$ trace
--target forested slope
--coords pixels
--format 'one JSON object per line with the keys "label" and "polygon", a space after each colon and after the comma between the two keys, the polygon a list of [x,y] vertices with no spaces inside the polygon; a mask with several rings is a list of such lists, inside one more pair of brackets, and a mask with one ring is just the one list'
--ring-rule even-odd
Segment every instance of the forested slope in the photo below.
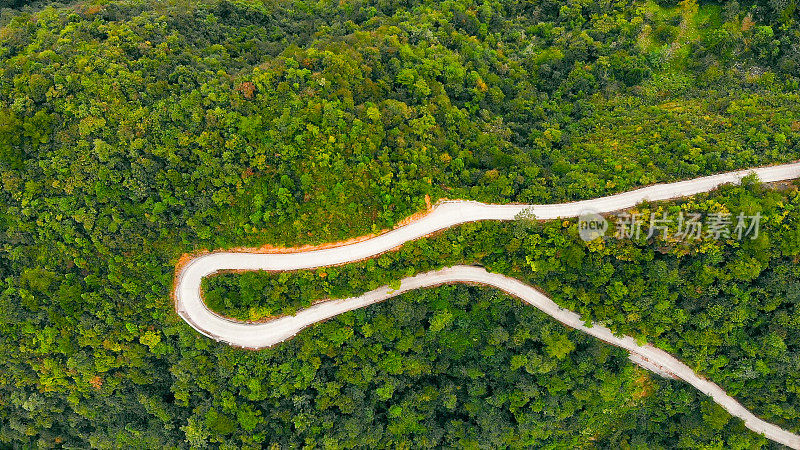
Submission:
{"label": "forested slope", "polygon": [[[646,216],[698,212],[707,216],[718,212],[763,214],[763,224],[756,239],[738,240],[735,235],[720,241],[711,236],[689,241],[659,235],[631,240],[616,238],[586,243],[579,238],[575,221],[520,224],[474,224],[405,245],[402,249],[362,263],[314,270],[274,274],[259,272],[221,274],[205,279],[203,288],[207,303],[222,314],[255,321],[278,314],[290,314],[323,298],[347,298],[411,274],[463,262],[482,265],[542,287],[564,307],[581,312],[586,319],[602,322],[619,334],[632,334],[674,353],[704,375],[717,382],[761,416],[790,429],[798,430],[798,344],[795,331],[800,327],[797,259],[800,252],[800,196],[796,186],[776,192],[755,184],[742,187],[726,187],[720,191],[675,204],[645,205],[631,212]],[[429,319],[431,329],[450,328],[453,316],[448,310]],[[570,353],[569,341],[561,342],[563,352]],[[526,357],[517,355],[517,361],[527,361]]]}
{"label": "forested slope", "polygon": [[[254,353],[228,348],[196,334],[174,314],[169,296],[176,259],[184,252],[244,245],[317,243],[355,236],[386,227],[423,208],[425,195],[499,202],[547,202],[594,197],[646,184],[798,158],[799,15],[794,1],[658,4],[650,2],[218,2],[92,1],[2,10],[0,49],[0,443],[41,446],[149,447],[284,444],[419,446],[637,446],[720,444],[743,447],[766,444],[685,386],[652,378],[626,361],[624,354],[550,322],[535,311],[476,287],[451,287],[417,293],[317,326],[280,348]],[[456,230],[445,248],[413,246],[430,261],[401,269],[422,272],[427,264],[480,261],[494,270],[517,272],[591,318],[608,320],[621,331],[643,334],[681,355],[737,395],[776,385],[775,393],[745,401],[756,413],[789,426],[797,423],[796,338],[796,238],[783,229],[760,247],[657,257],[654,243],[622,244],[591,253],[597,267],[563,257],[581,249],[566,227],[548,224],[520,231],[497,225]],[[691,326],[734,333],[736,345],[720,343],[726,336],[685,330],[661,314],[648,314],[668,283],[682,286],[673,302],[699,321]],[[797,194],[757,194],[753,202],[796,225]],[[715,288],[706,268],[726,264],[743,275]],[[374,284],[398,270],[381,258],[369,263]],[[727,325],[732,301],[746,305],[739,328]],[[299,302],[312,300],[321,277],[305,282]],[[606,285],[638,294],[629,308]],[[544,265],[527,261],[535,251],[549,251]],[[578,294],[599,272],[604,282]]]}

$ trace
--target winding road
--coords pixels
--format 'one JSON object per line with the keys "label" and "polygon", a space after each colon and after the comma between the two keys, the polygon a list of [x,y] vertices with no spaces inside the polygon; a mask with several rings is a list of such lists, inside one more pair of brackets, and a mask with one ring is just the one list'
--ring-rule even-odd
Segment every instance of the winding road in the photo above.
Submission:
{"label": "winding road", "polygon": [[642,202],[667,200],[710,191],[723,184],[740,182],[743,177],[755,173],[762,182],[775,182],[800,178],[800,162],[720,174],[674,183],[655,185],[615,195],[584,201],[547,205],[492,205],[469,201],[443,201],[419,219],[375,237],[348,245],[294,253],[215,252],[195,257],[178,269],[174,294],[176,312],[198,332],[213,339],[244,348],[257,349],[274,345],[292,337],[304,328],[342,313],[370,305],[412,290],[450,283],[474,283],[495,287],[528,303],[566,325],[629,351],[631,360],[645,368],[660,374],[685,381],[710,397],[732,415],[740,418],[748,428],[776,442],[800,450],[800,436],[758,418],[726,393],[722,388],[696,374],[692,369],[669,354],[648,344],[639,346],[631,336],[617,337],[607,328],[597,324],[586,326],[578,314],[560,307],[536,289],[516,279],[470,266],[454,266],[402,279],[398,290],[385,286],[356,297],[321,302],[292,316],[285,316],[262,323],[249,323],[232,320],[216,314],[207,308],[203,301],[200,287],[203,278],[223,270],[246,270],[287,271],[345,264],[372,257],[399,247],[404,243],[459,224],[483,220],[513,220],[524,211],[530,211],[539,220],[576,217],[585,211],[608,213],[633,207]]}

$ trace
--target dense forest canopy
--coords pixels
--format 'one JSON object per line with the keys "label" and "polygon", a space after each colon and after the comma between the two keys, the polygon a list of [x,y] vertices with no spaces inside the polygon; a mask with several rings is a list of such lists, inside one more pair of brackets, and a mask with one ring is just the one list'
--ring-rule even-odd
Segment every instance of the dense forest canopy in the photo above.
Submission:
{"label": "dense forest canopy", "polygon": [[[0,445],[51,447],[256,447],[271,443],[287,446],[442,446],[753,447],[769,445],[689,386],[657,378],[627,362],[625,353],[551,322],[546,316],[490,290],[459,285],[417,292],[315,326],[281,347],[254,353],[227,347],[197,334],[175,315],[170,298],[175,264],[181,254],[203,249],[326,242],[380,230],[425,207],[425,197],[540,203],[596,197],[648,184],[800,158],[800,11],[795,1],[475,1],[333,2],[96,0],[76,3],[0,2],[0,441]],[[564,306],[672,351],[766,419],[797,431],[800,417],[799,295],[800,199],[794,186],[764,188],[756,184],[654,208],[761,212],[767,217],[765,237],[751,242],[615,242],[596,248],[577,240],[573,223],[468,225],[352,267],[282,275],[225,275],[207,280],[209,299],[216,307],[241,316],[287,313],[319,298],[347,294],[447,263],[476,263],[538,284]]]}
{"label": "dense forest canopy", "polygon": [[[759,214],[760,233],[739,237],[735,233],[720,241],[713,234],[701,233],[699,239],[681,239],[656,233],[649,239],[644,232],[638,239],[613,238],[618,230],[612,229],[608,240],[587,243],[579,238],[576,221],[518,224],[476,223],[405,245],[401,250],[349,266],[275,274],[260,272],[220,274],[206,279],[203,287],[208,305],[222,314],[253,322],[278,314],[290,314],[323,298],[346,298],[395,281],[412,273],[462,263],[482,265],[542,287],[562,305],[581,313],[585,318],[604,323],[617,333],[633,335],[671,351],[774,422],[796,429],[800,415],[800,379],[797,331],[800,327],[800,271],[797,264],[800,253],[800,192],[795,185],[772,190],[757,184],[725,189],[674,204],[644,205],[633,211],[646,217],[698,213],[708,217],[714,214]],[[450,310],[429,316],[429,329],[438,331],[453,324],[453,314]]]}

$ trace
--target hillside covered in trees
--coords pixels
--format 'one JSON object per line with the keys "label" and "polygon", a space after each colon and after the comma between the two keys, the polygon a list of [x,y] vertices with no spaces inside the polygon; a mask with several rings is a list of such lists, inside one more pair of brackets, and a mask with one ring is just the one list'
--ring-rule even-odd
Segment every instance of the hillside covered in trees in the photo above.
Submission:
{"label": "hillside covered in trees", "polygon": [[[452,286],[420,291],[316,325],[282,346],[257,352],[231,348],[197,334],[175,314],[169,295],[180,255],[204,249],[328,242],[380,230],[425,207],[425,197],[540,203],[590,198],[653,183],[800,159],[800,9],[795,1],[402,1],[368,1],[92,0],[75,3],[0,1],[0,445],[46,447],[224,447],[298,446],[469,447],[748,448],[771,445],[688,386],[656,377],[630,363],[623,352],[563,327],[537,311],[485,288]],[[578,239],[573,222],[468,225],[409,245],[400,250],[353,266],[280,275],[224,274],[205,281],[210,305],[234,317],[257,318],[293,311],[321,298],[348,295],[441,265],[475,263],[537,284],[564,307],[667,349],[719,384],[758,415],[797,432],[800,421],[800,271],[800,200],[796,185],[766,187],[753,184],[665,205],[642,205],[641,211],[759,212],[764,215],[764,234],[752,241],[667,242],[657,239],[586,244]]]}

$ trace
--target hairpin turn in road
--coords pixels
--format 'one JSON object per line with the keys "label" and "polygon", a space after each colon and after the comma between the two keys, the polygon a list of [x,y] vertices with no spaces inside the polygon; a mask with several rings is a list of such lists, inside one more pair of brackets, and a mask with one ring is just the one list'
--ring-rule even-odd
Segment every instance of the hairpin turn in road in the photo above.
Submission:
{"label": "hairpin turn in road", "polygon": [[742,419],[748,428],[774,441],[800,450],[800,436],[758,418],[726,393],[722,388],[696,374],[692,369],[669,354],[650,345],[638,345],[632,337],[615,337],[609,329],[595,323],[587,327],[576,313],[562,308],[534,288],[516,279],[470,266],[454,266],[402,279],[398,290],[385,286],[355,297],[321,302],[294,315],[277,318],[263,323],[246,323],[225,318],[209,310],[203,301],[200,289],[202,278],[224,270],[251,271],[287,271],[345,264],[376,256],[396,248],[409,241],[464,223],[485,220],[513,221],[522,211],[529,211],[539,220],[576,217],[584,211],[590,210],[600,213],[608,213],[633,207],[645,201],[661,201],[708,192],[726,183],[739,183],[746,175],[755,174],[763,182],[776,182],[800,178],[800,162],[725,173],[673,183],[655,185],[619,194],[590,200],[548,205],[492,205],[471,201],[447,201],[439,203],[428,213],[416,220],[378,236],[349,245],[294,253],[213,252],[195,257],[178,269],[174,294],[176,311],[192,327],[205,336],[240,347],[256,349],[272,346],[292,337],[304,328],[342,313],[370,305],[412,290],[450,283],[477,283],[497,288],[532,305],[566,325],[629,351],[633,361],[654,372],[683,380],[709,396],[732,415]]}

